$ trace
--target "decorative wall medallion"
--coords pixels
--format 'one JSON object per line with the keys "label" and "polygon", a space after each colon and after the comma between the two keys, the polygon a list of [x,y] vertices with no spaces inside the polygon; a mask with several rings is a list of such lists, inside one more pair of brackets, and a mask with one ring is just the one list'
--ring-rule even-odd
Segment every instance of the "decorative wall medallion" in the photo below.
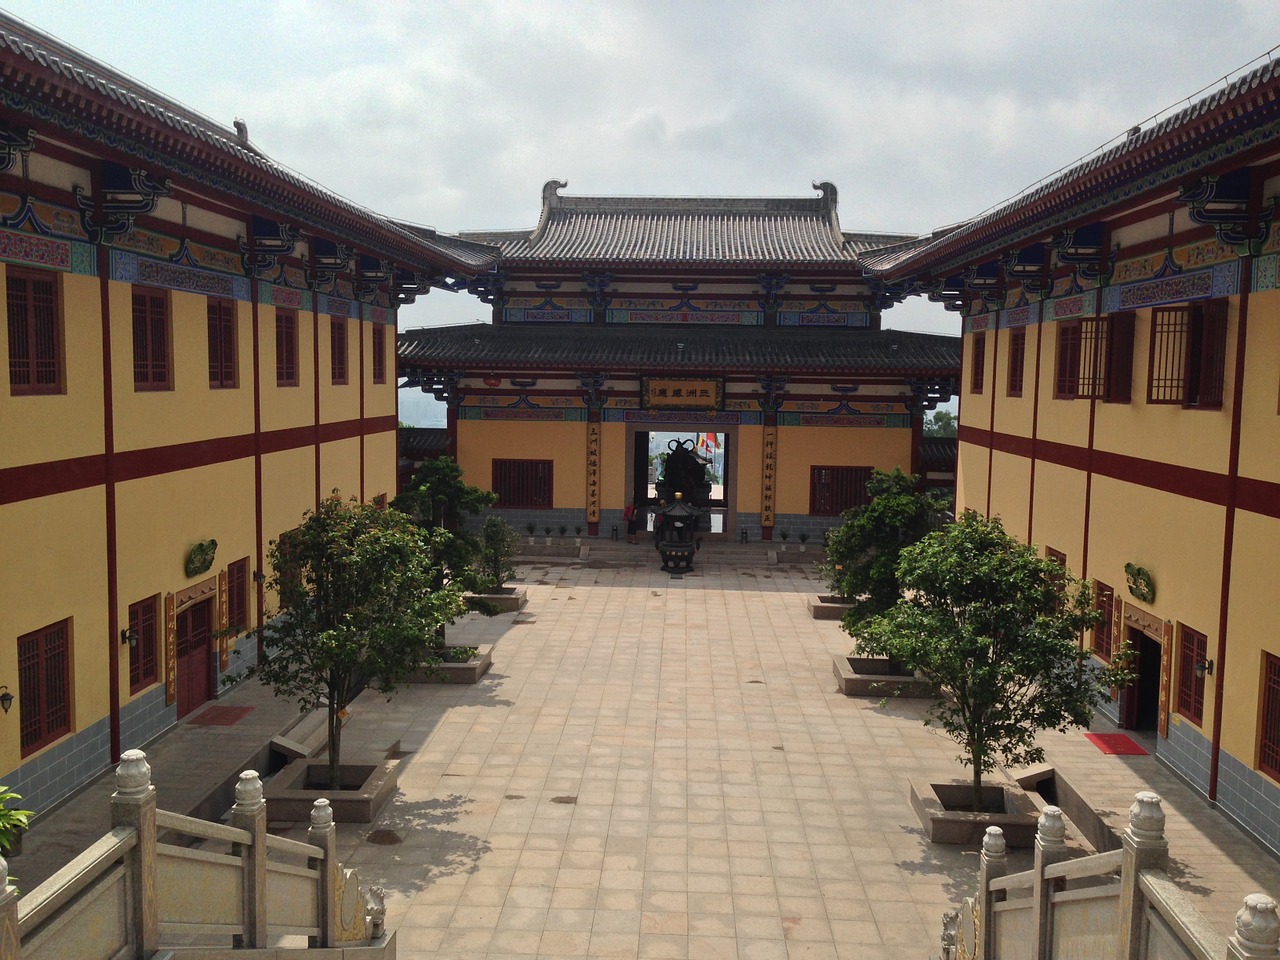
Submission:
{"label": "decorative wall medallion", "polygon": [[1126,576],[1127,587],[1131,595],[1145,603],[1153,603],[1156,595],[1154,581],[1150,573],[1144,568],[1139,567],[1131,563],[1127,563],[1124,568]]}
{"label": "decorative wall medallion", "polygon": [[196,543],[188,553],[185,563],[185,572],[188,577],[194,577],[209,570],[212,566],[218,544],[216,540],[211,539]]}

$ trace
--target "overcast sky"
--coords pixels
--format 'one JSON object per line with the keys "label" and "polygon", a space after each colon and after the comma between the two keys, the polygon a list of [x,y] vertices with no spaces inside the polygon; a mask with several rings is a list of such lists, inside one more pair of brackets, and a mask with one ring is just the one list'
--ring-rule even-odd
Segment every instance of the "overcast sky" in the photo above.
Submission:
{"label": "overcast sky", "polygon": [[[448,230],[533,227],[540,211],[540,186],[551,177],[569,181],[568,195],[812,196],[811,181],[829,179],[838,186],[843,228],[919,233],[978,214],[1217,81],[1280,43],[1280,4],[1274,1],[1024,2],[671,2],[429,2],[289,0],[277,3],[0,0],[9,11],[225,125],[242,116],[254,144],[274,158],[371,210]],[[437,292],[401,312],[401,328],[486,318],[488,309],[471,297]],[[886,314],[886,325],[958,333],[955,316],[932,304],[912,300]]]}

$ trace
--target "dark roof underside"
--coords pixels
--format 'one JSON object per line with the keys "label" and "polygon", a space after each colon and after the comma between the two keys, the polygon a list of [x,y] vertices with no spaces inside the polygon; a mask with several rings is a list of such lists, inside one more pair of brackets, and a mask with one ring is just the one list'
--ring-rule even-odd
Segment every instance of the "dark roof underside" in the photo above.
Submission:
{"label": "dark roof underside", "polygon": [[892,330],[786,330],[775,328],[694,329],[686,326],[618,329],[603,327],[528,327],[479,323],[452,327],[416,329],[400,334],[397,347],[401,369],[454,371],[495,369],[544,370],[661,370],[672,374],[699,372],[833,373],[878,375],[909,374],[955,375],[961,362],[959,337]]}

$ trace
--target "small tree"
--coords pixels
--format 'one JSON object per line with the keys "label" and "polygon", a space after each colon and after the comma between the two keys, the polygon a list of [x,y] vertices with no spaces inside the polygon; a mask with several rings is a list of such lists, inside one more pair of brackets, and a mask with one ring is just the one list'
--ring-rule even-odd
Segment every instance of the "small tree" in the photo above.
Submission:
{"label": "small tree", "polygon": [[1077,641],[1082,631],[1098,622],[1088,585],[1069,576],[1062,567],[1006,534],[999,521],[967,511],[957,522],[903,550],[897,574],[908,594],[888,611],[851,629],[861,652],[892,657],[938,686],[940,693],[930,708],[926,724],[937,723],[962,749],[961,761],[973,769],[973,810],[980,809],[981,777],[1001,762],[1016,765],[1040,762],[1044,755],[1035,738],[1038,731],[1088,725],[1109,688],[1128,679],[1124,666],[1095,666]]}
{"label": "small tree", "polygon": [[936,410],[923,420],[923,436],[953,438],[957,436],[958,420],[954,412],[946,410]]}
{"label": "small tree", "polygon": [[902,594],[896,569],[902,549],[920,540],[940,524],[944,515],[938,500],[918,490],[918,477],[895,468],[891,474],[875,470],[867,485],[869,503],[845,512],[842,525],[828,535],[827,559],[822,569],[833,592],[850,601],[850,609],[845,618],[848,625],[855,625],[865,619],[890,609]]}
{"label": "small tree", "polygon": [[515,576],[515,570],[512,562],[518,539],[515,529],[498,516],[491,514],[485,518],[480,538],[479,566],[486,589],[500,589],[507,580]]}
{"label": "small tree", "polygon": [[340,714],[366,682],[389,695],[400,678],[423,662],[429,637],[466,610],[459,590],[452,586],[434,587],[439,581],[441,538],[421,529],[404,513],[341,500],[336,494],[326,500],[297,527],[282,534],[270,547],[269,558],[273,571],[267,585],[277,595],[281,613],[263,630],[270,656],[247,671],[275,689],[275,694],[311,707],[326,698],[330,788],[338,788],[341,741]]}

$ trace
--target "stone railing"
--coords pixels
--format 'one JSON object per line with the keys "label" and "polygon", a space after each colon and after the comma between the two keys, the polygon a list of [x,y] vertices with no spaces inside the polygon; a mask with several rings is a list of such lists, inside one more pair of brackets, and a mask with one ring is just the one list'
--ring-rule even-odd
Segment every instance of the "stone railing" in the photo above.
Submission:
{"label": "stone railing", "polygon": [[[337,860],[335,828],[328,800],[315,801],[306,843],[268,834],[262,783],[255,771],[241,773],[228,826],[158,810],[150,767],[142,750],[127,750],[115,772],[116,790],[111,799],[113,829],[65,867],[19,900],[8,880],[7,864],[0,858],[0,960],[94,960],[98,958],[225,957],[229,948],[247,960],[303,955],[308,947],[339,949],[344,959],[395,960],[394,936],[384,931],[381,891],[373,887],[366,897],[355,871],[344,869]],[[176,835],[195,839],[190,847],[159,840]]]}
{"label": "stone railing", "polygon": [[1032,869],[1006,876],[1005,839],[999,827],[989,827],[983,840],[976,896],[943,917],[942,960],[1007,960],[1011,958],[1112,957],[1122,960],[1250,960],[1280,957],[1280,927],[1275,900],[1262,894],[1249,894],[1237,915],[1235,933],[1226,939],[1214,930],[1168,876],[1168,842],[1164,835],[1165,819],[1159,795],[1144,791],[1136,795],[1120,850],[1071,859],[1065,843],[1065,826],[1060,808],[1045,806],[1038,824]]}

